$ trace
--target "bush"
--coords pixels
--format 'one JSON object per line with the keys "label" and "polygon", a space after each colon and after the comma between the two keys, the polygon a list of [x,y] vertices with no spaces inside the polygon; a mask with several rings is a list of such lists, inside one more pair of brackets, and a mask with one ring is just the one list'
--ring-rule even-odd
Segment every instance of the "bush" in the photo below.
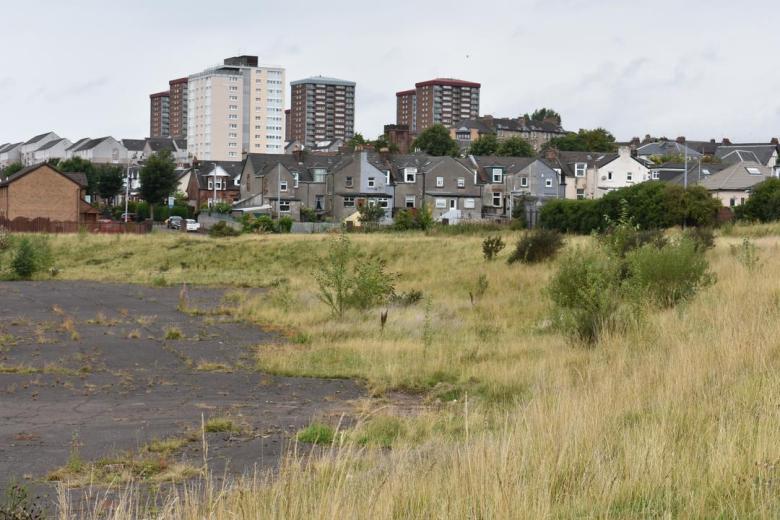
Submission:
{"label": "bush", "polygon": [[686,229],[684,236],[695,244],[699,251],[703,252],[714,247],[715,245],[715,237],[713,229],[709,227],[694,227]]}
{"label": "bush", "polygon": [[278,232],[283,233],[290,233],[292,229],[293,223],[293,219],[288,216],[282,216],[278,221],[277,226]]}
{"label": "bush", "polygon": [[11,247],[11,237],[7,230],[0,225],[0,252],[7,250]]}
{"label": "bush", "polygon": [[420,302],[423,298],[423,294],[421,290],[412,289],[411,291],[395,294],[393,294],[390,299],[392,303],[402,306],[409,306],[414,305]]}
{"label": "bush", "polygon": [[393,228],[398,231],[413,230],[421,230],[425,231],[431,229],[434,224],[434,220],[431,211],[424,202],[420,208],[413,208],[403,209],[397,212],[394,218],[394,223]]}
{"label": "bush", "polygon": [[598,238],[601,244],[606,248],[609,253],[618,258],[624,258],[629,252],[650,243],[659,248],[665,246],[667,241],[662,230],[656,229],[640,230],[629,213],[627,201],[623,200],[621,204],[621,210],[620,217],[615,221],[606,216],[607,229]]}
{"label": "bush", "polygon": [[565,333],[581,341],[588,343],[595,343],[605,330],[612,328],[615,324],[615,318],[621,305],[619,289],[619,266],[600,249],[594,248],[585,250],[579,249],[572,252],[562,259],[558,270],[553,277],[547,291],[554,306],[554,320],[557,327]]}
{"label": "bush", "polygon": [[51,251],[46,237],[26,238],[21,239],[17,247],[11,266],[15,274],[22,279],[30,279],[35,273],[48,270],[52,263]]}
{"label": "bush", "polygon": [[346,235],[342,234],[330,244],[328,256],[321,263],[320,269],[314,273],[319,289],[319,298],[327,305],[335,316],[341,317],[347,308],[355,308],[366,309],[383,303],[393,296],[394,290],[393,283],[395,276],[384,271],[384,262],[378,259],[365,261],[359,264],[359,254]]}
{"label": "bush", "polygon": [[208,235],[211,237],[232,237],[239,236],[242,232],[234,228],[224,221],[220,221],[210,228]]}
{"label": "bush", "polygon": [[318,222],[318,217],[317,212],[312,208],[305,207],[301,207],[300,212],[300,217],[302,222]]}
{"label": "bush", "polygon": [[754,187],[750,196],[744,204],[737,206],[736,213],[737,218],[741,220],[767,222],[774,221],[780,219],[780,179],[771,178]]}
{"label": "bush", "polygon": [[563,238],[557,231],[547,229],[539,228],[529,232],[525,232],[517,244],[515,249],[507,261],[511,264],[516,262],[529,263],[537,263],[554,258],[563,245]]}
{"label": "bush", "polygon": [[216,213],[221,214],[229,214],[232,210],[232,205],[227,202],[218,202],[213,205],[213,209]]}
{"label": "bush", "polygon": [[296,437],[298,441],[313,444],[330,444],[333,442],[335,435],[335,431],[330,426],[319,423],[315,423],[298,432]]}
{"label": "bush", "polygon": [[650,244],[633,251],[626,257],[628,276],[625,287],[636,298],[646,299],[657,306],[664,308],[672,307],[693,297],[699,288],[711,285],[714,281],[714,276],[708,272],[708,264],[697,244],[689,239],[683,239],[660,248]]}
{"label": "bush", "polygon": [[494,260],[497,255],[504,249],[505,245],[503,241],[500,236],[489,236],[484,239],[482,244],[483,254],[485,260],[490,261]]}
{"label": "bush", "polygon": [[757,269],[760,265],[760,258],[758,254],[758,250],[754,243],[747,238],[744,238],[740,245],[730,245],[730,252],[737,260],[741,264],[747,269],[751,271]]}

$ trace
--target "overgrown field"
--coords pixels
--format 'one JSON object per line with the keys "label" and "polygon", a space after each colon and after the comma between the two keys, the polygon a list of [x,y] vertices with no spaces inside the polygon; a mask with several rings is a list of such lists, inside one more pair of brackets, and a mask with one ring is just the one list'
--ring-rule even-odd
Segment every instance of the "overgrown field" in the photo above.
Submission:
{"label": "overgrown field", "polygon": [[[416,290],[422,295],[372,310],[349,310],[338,320],[319,299],[314,274],[326,255],[331,236],[246,236],[220,240],[164,234],[142,237],[60,236],[50,239],[59,278],[165,284],[234,284],[239,317],[283,332],[288,343],[257,346],[257,368],[275,373],[361,379],[379,397],[395,390],[417,393],[430,404],[422,413],[394,415],[390,409],[368,409],[355,428],[336,434],[324,457],[289,458],[277,476],[264,475],[220,490],[208,488],[181,493],[157,513],[162,518],[480,518],[662,517],[733,518],[780,516],[780,262],[780,240],[770,228],[735,228],[706,253],[716,281],[689,301],[667,310],[647,306],[633,328],[603,335],[591,346],[574,343],[553,328],[547,287],[559,260],[530,266],[506,263],[516,235],[504,234],[509,246],[491,263],[482,259],[482,236],[357,235],[350,238],[366,258],[384,258],[387,270],[397,274],[396,293],[408,296]],[[758,261],[747,263],[730,250],[746,235],[753,236]],[[117,519],[138,515],[131,492],[118,504]],[[566,249],[587,245],[591,238],[567,238]],[[318,440],[327,429],[319,424],[304,436]],[[250,296],[241,287],[267,287],[268,291]],[[387,309],[384,328],[379,316]]]}

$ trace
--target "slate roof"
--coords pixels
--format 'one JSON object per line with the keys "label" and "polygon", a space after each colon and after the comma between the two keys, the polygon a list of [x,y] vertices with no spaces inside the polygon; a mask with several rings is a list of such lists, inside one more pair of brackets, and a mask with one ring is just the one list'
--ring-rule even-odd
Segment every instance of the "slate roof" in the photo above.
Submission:
{"label": "slate roof", "polygon": [[63,138],[59,139],[57,139],[50,141],[47,143],[38,148],[36,151],[42,151],[50,149],[54,147],[64,141],[67,141],[67,139]]}
{"label": "slate roof", "polygon": [[176,146],[179,150],[186,150],[187,148],[187,140],[185,139],[178,138],[173,140]]}
{"label": "slate roof", "polygon": [[0,153],[3,153],[12,150],[17,147],[21,146],[24,143],[20,142],[18,143],[9,143],[5,144],[1,147],[0,148]]}
{"label": "slate roof", "polygon": [[472,156],[468,159],[476,164],[479,178],[482,183],[491,183],[492,179],[492,172],[488,170],[493,167],[501,167],[504,171],[504,175],[510,175],[518,172],[524,169],[537,160],[535,157],[517,157],[495,156]]}
{"label": "slate roof", "polygon": [[104,141],[111,138],[110,136],[106,136],[100,138],[92,139],[88,139],[83,142],[79,147],[71,150],[73,153],[77,152],[89,150],[94,148]]}
{"label": "slate roof", "polygon": [[[193,168],[196,173],[196,177],[199,189],[208,189],[208,179],[214,171],[216,167],[222,168],[228,175],[231,181],[241,174],[243,163],[242,161],[198,161],[197,169]],[[240,189],[231,182],[227,188],[236,190]],[[182,176],[186,174],[185,172]]]}
{"label": "slate roof", "polygon": [[497,133],[498,131],[521,132],[538,132],[562,134],[566,133],[564,129],[558,124],[550,121],[527,121],[523,118],[507,118],[481,117],[480,118],[463,120],[453,125],[456,130],[464,128],[469,129],[475,129],[482,133]]}
{"label": "slate roof", "polygon": [[[711,191],[717,191],[721,190],[730,191],[747,190],[764,181],[772,177],[772,169],[754,161],[749,161],[729,165],[720,171],[702,179],[700,185]],[[754,169],[761,173],[755,174],[751,174],[747,168]]]}
{"label": "slate roof", "polygon": [[[685,169],[684,163],[670,162],[655,166],[649,168],[652,171],[657,171],[659,175],[657,180],[673,184],[683,185],[685,181],[684,173]],[[694,185],[698,184],[700,178],[703,179],[728,167],[728,165],[720,163],[700,163],[697,161],[688,163],[688,185]]]}
{"label": "slate roof", "polygon": [[249,153],[246,158],[242,170],[246,171],[247,168],[257,176],[268,174],[276,165],[281,165],[290,171],[299,173],[299,180],[303,182],[311,182],[313,178],[310,171],[313,168],[324,168],[331,172],[341,163],[345,161],[347,156],[337,155],[324,155],[305,153],[303,155],[303,160],[299,161],[297,155],[263,154],[257,154]]}
{"label": "slate roof", "polygon": [[91,140],[91,138],[81,138],[66,149],[66,152],[72,152],[76,150],[86,143],[86,142]]}
{"label": "slate roof", "polygon": [[141,139],[122,139],[121,142],[128,151],[137,152],[143,151],[147,140]]}
{"label": "slate roof", "polygon": [[720,145],[714,155],[724,161],[735,162],[750,160],[758,162],[765,165],[769,162],[773,154],[778,151],[778,145],[772,144],[737,144],[733,145]]}
{"label": "slate roof", "polygon": [[150,138],[145,141],[153,152],[158,152],[163,150],[167,150],[175,153],[176,149],[174,145],[173,139],[169,138]]}
{"label": "slate roof", "polygon": [[34,144],[40,141],[48,135],[54,132],[50,131],[42,134],[37,135],[28,140],[28,141],[24,142],[24,145],[33,144]]}
{"label": "slate roof", "polygon": [[637,155],[646,156],[682,155],[686,154],[690,157],[698,157],[702,154],[691,147],[674,141],[655,141],[643,145],[637,148]]}

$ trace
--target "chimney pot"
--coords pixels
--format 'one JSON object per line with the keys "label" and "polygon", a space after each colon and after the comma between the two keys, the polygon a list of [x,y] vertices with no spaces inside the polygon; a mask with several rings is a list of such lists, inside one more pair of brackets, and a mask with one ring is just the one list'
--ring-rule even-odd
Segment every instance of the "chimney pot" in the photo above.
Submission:
{"label": "chimney pot", "polygon": [[771,139],[770,144],[776,145],[780,144],[780,142],[777,137],[775,137]]}
{"label": "chimney pot", "polygon": [[722,143],[724,145],[728,145],[732,144],[729,138],[723,138]]}
{"label": "chimney pot", "polygon": [[686,142],[686,138],[684,136],[680,136],[676,138],[677,143],[682,144]]}

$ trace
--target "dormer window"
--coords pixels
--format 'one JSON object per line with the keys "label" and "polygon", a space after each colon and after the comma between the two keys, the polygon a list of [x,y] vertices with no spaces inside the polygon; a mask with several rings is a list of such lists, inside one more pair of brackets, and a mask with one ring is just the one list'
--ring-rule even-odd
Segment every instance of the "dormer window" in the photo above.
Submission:
{"label": "dormer window", "polygon": [[465,179],[464,177],[460,177],[458,178],[457,179],[457,187],[460,188],[465,188]]}
{"label": "dormer window", "polygon": [[528,186],[528,178],[526,177],[520,177],[520,186],[523,188],[527,188]]}
{"label": "dormer window", "polygon": [[585,177],[585,175],[587,167],[587,163],[575,163],[575,177]]}
{"label": "dormer window", "polygon": [[368,177],[367,182],[367,187],[370,188],[374,188],[376,184],[375,181],[375,177]]}
{"label": "dormer window", "polygon": [[322,168],[316,168],[312,170],[313,181],[316,183],[323,183],[325,182],[326,170]]}
{"label": "dormer window", "polygon": [[348,188],[352,188],[353,186],[353,177],[349,176],[348,175],[345,179],[345,187]]}
{"label": "dormer window", "polygon": [[285,192],[288,190],[288,182],[285,180],[281,180],[280,183],[280,191]]}
{"label": "dormer window", "polygon": [[417,168],[405,168],[404,171],[404,179],[406,183],[415,183],[416,181]]}
{"label": "dormer window", "polygon": [[436,177],[436,187],[439,188],[443,188],[444,186],[444,178],[439,176],[440,177]]}
{"label": "dormer window", "polygon": [[495,183],[502,183],[503,181],[503,170],[500,168],[492,168],[492,182]]}

